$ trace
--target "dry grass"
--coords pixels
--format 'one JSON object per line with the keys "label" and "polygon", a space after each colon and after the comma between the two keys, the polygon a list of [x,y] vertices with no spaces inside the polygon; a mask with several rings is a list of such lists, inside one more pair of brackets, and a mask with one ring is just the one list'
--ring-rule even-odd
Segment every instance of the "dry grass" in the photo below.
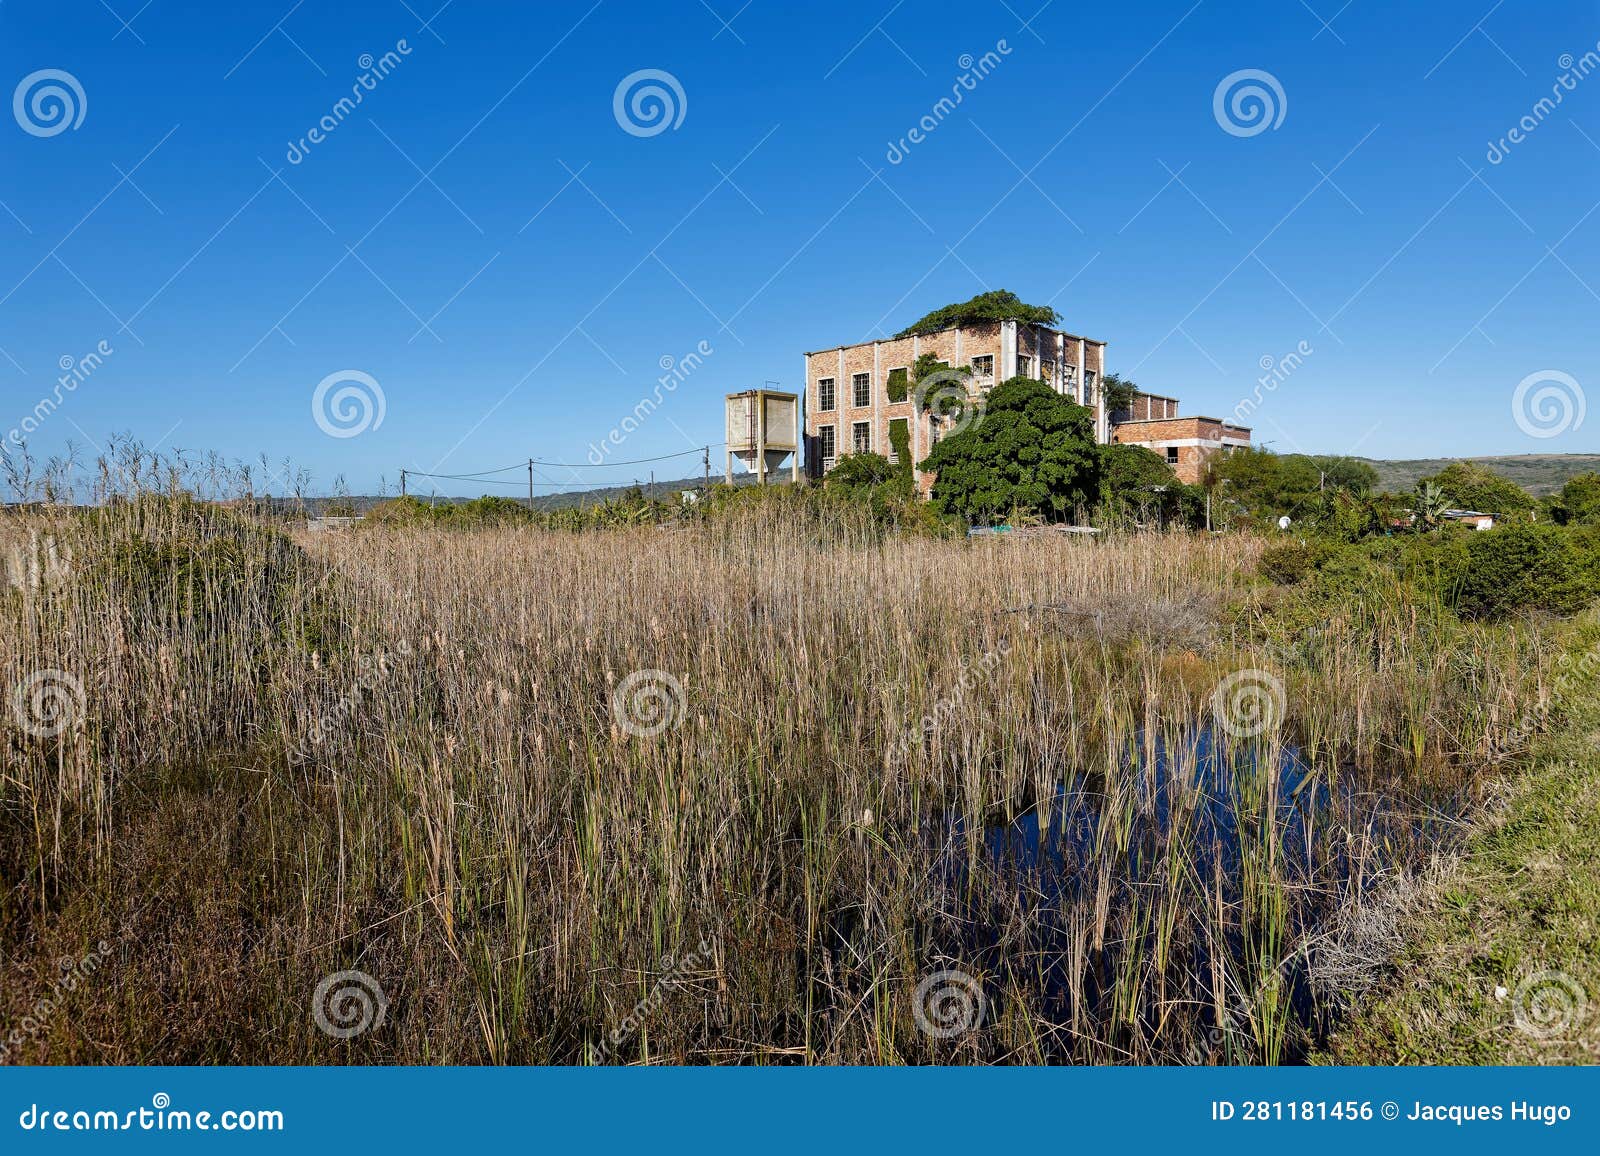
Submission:
{"label": "dry grass", "polygon": [[[40,512],[0,523],[0,550],[53,548],[71,563],[1,594],[0,687],[55,669],[82,681],[85,708],[53,739],[6,725],[0,804],[0,971],[13,1059],[52,1062],[810,1062],[1277,1060],[1298,1053],[1321,1020],[1303,979],[1306,945],[1378,871],[1421,861],[1434,830],[1394,805],[1429,792],[1459,795],[1546,660],[1534,633],[1514,629],[1458,635],[1381,590],[1302,637],[1268,644],[1250,539],[1175,535],[1016,543],[883,538],[858,525],[751,509],[698,525],[596,533],[386,528],[299,538],[211,507],[147,497],[87,515]],[[1287,717],[1256,740],[1211,744],[1212,692],[1224,674],[1250,667],[1283,680]],[[319,979],[348,968],[373,975],[389,1000],[383,1024],[346,1042],[317,1031],[310,1003]],[[982,1022],[944,1038],[918,1029],[917,984],[940,969],[969,974],[983,991]],[[1045,833],[1045,855],[993,853],[975,833],[1028,813]],[[60,959],[78,960],[105,940],[105,962],[40,1013]],[[658,697],[614,699],[639,670]],[[1316,773],[1283,775],[1296,739]]]}

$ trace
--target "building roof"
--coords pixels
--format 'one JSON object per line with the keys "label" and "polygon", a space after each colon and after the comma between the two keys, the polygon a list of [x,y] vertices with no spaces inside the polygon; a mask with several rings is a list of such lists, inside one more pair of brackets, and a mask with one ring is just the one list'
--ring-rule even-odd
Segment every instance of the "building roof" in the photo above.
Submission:
{"label": "building roof", "polygon": [[[962,328],[976,328],[976,326],[950,326],[927,334],[908,335],[902,338],[890,337],[831,346],[803,352],[807,357],[825,353],[900,340],[909,340],[913,337],[928,337]],[[1060,329],[1035,323],[1029,326],[1036,329],[1045,329],[1053,333],[1059,333],[1066,337],[1103,347],[1108,343],[1104,340],[1089,338]],[[998,322],[986,322],[985,325],[992,324],[998,325]]]}

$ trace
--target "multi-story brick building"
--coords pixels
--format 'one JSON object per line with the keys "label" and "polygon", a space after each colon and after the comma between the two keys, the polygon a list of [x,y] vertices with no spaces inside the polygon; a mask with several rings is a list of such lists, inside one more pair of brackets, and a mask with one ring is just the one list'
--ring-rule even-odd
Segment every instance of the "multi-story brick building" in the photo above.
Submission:
{"label": "multi-story brick building", "polygon": [[[905,445],[914,464],[925,458],[949,424],[935,413],[922,411],[912,394],[909,378],[918,359],[928,353],[950,366],[970,369],[968,391],[976,396],[1017,375],[1042,381],[1093,411],[1095,440],[1145,445],[1165,455],[1182,481],[1198,481],[1206,454],[1223,447],[1249,444],[1250,430],[1208,418],[1178,418],[1176,399],[1139,393],[1128,412],[1109,414],[1102,396],[1106,343],[1038,324],[1006,321],[953,327],[932,333],[836,347],[805,354],[806,471],[820,478],[845,454],[870,451],[898,461],[897,445]],[[917,487],[925,494],[931,490],[934,475],[916,470]]]}
{"label": "multi-story brick building", "polygon": [[[998,383],[1020,375],[1040,380],[1094,410],[1097,441],[1109,441],[1109,424],[1099,396],[1104,370],[1105,343],[1041,325],[1005,321],[954,327],[932,333],[838,347],[806,354],[806,401],[807,469],[816,478],[831,470],[838,457],[855,452],[876,452],[897,461],[896,442],[907,445],[913,464],[925,458],[947,424],[935,413],[919,412],[908,382],[918,358],[930,353],[951,367],[970,368],[969,392],[981,395]],[[917,485],[925,493],[931,488],[934,475],[917,471]]]}
{"label": "multi-story brick building", "polygon": [[1195,485],[1201,480],[1206,462],[1212,454],[1250,445],[1251,429],[1203,416],[1179,417],[1177,398],[1141,393],[1136,395],[1129,409],[1112,415],[1111,430],[1112,440],[1118,443],[1139,445],[1163,455],[1179,481]]}

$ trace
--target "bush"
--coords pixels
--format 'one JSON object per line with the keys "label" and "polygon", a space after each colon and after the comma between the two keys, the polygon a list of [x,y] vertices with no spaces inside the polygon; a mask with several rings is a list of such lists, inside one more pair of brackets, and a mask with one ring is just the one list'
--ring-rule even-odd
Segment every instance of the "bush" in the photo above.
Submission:
{"label": "bush", "polygon": [[1305,545],[1297,542],[1285,542],[1269,546],[1263,551],[1258,563],[1259,572],[1277,585],[1292,585],[1301,581],[1314,568],[1315,560],[1312,550]]}
{"label": "bush", "polygon": [[1588,537],[1546,525],[1512,524],[1472,535],[1466,544],[1467,564],[1458,602],[1459,611],[1471,617],[1491,618],[1530,608],[1560,613],[1576,613],[1600,594],[1600,567]]}

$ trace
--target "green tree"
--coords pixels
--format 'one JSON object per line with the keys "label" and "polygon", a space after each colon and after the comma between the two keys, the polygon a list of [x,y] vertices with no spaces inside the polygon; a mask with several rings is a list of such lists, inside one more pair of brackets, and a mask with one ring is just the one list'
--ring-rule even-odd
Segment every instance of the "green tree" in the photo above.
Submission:
{"label": "green tree", "polygon": [[825,484],[828,488],[840,490],[864,489],[896,481],[902,473],[882,455],[871,452],[846,454],[839,458],[834,467],[825,477]]}
{"label": "green tree", "polygon": [[1100,388],[1105,408],[1112,421],[1125,420],[1131,409],[1135,397],[1141,392],[1136,384],[1130,379],[1125,379],[1115,372],[1107,375],[1101,381]]}
{"label": "green tree", "polygon": [[1570,525],[1600,525],[1600,473],[1586,472],[1569,478],[1560,492],[1559,502],[1565,522]]}
{"label": "green tree", "polygon": [[1379,476],[1375,468],[1368,462],[1344,456],[1332,456],[1310,455],[1306,460],[1321,473],[1323,487],[1327,489],[1337,488],[1358,496],[1367,495],[1379,485]]}
{"label": "green tree", "polygon": [[938,472],[932,498],[946,511],[970,519],[988,519],[1015,509],[1030,510],[1052,520],[1063,520],[1078,506],[1089,504],[1098,489],[1098,463],[1091,412],[1039,381],[1016,376],[993,389],[966,427],[939,442],[919,468]]}
{"label": "green tree", "polygon": [[1208,465],[1207,484],[1214,494],[1225,486],[1228,499],[1241,505],[1245,511],[1261,522],[1273,521],[1285,514],[1299,516],[1301,506],[1316,495],[1323,484],[1321,472],[1308,457],[1301,455],[1279,455],[1264,449],[1241,447],[1226,455],[1213,455]]}
{"label": "green tree", "polygon": [[1050,306],[1035,306],[1024,303],[1011,291],[997,290],[981,294],[965,302],[948,305],[929,313],[894,336],[899,337],[931,333],[952,327],[1012,320],[1030,324],[1057,325],[1060,319],[1059,314]]}
{"label": "green tree", "polygon": [[1456,461],[1426,480],[1436,483],[1452,507],[1497,514],[1506,517],[1525,515],[1534,507],[1534,499],[1518,485],[1486,468],[1468,461]]}

